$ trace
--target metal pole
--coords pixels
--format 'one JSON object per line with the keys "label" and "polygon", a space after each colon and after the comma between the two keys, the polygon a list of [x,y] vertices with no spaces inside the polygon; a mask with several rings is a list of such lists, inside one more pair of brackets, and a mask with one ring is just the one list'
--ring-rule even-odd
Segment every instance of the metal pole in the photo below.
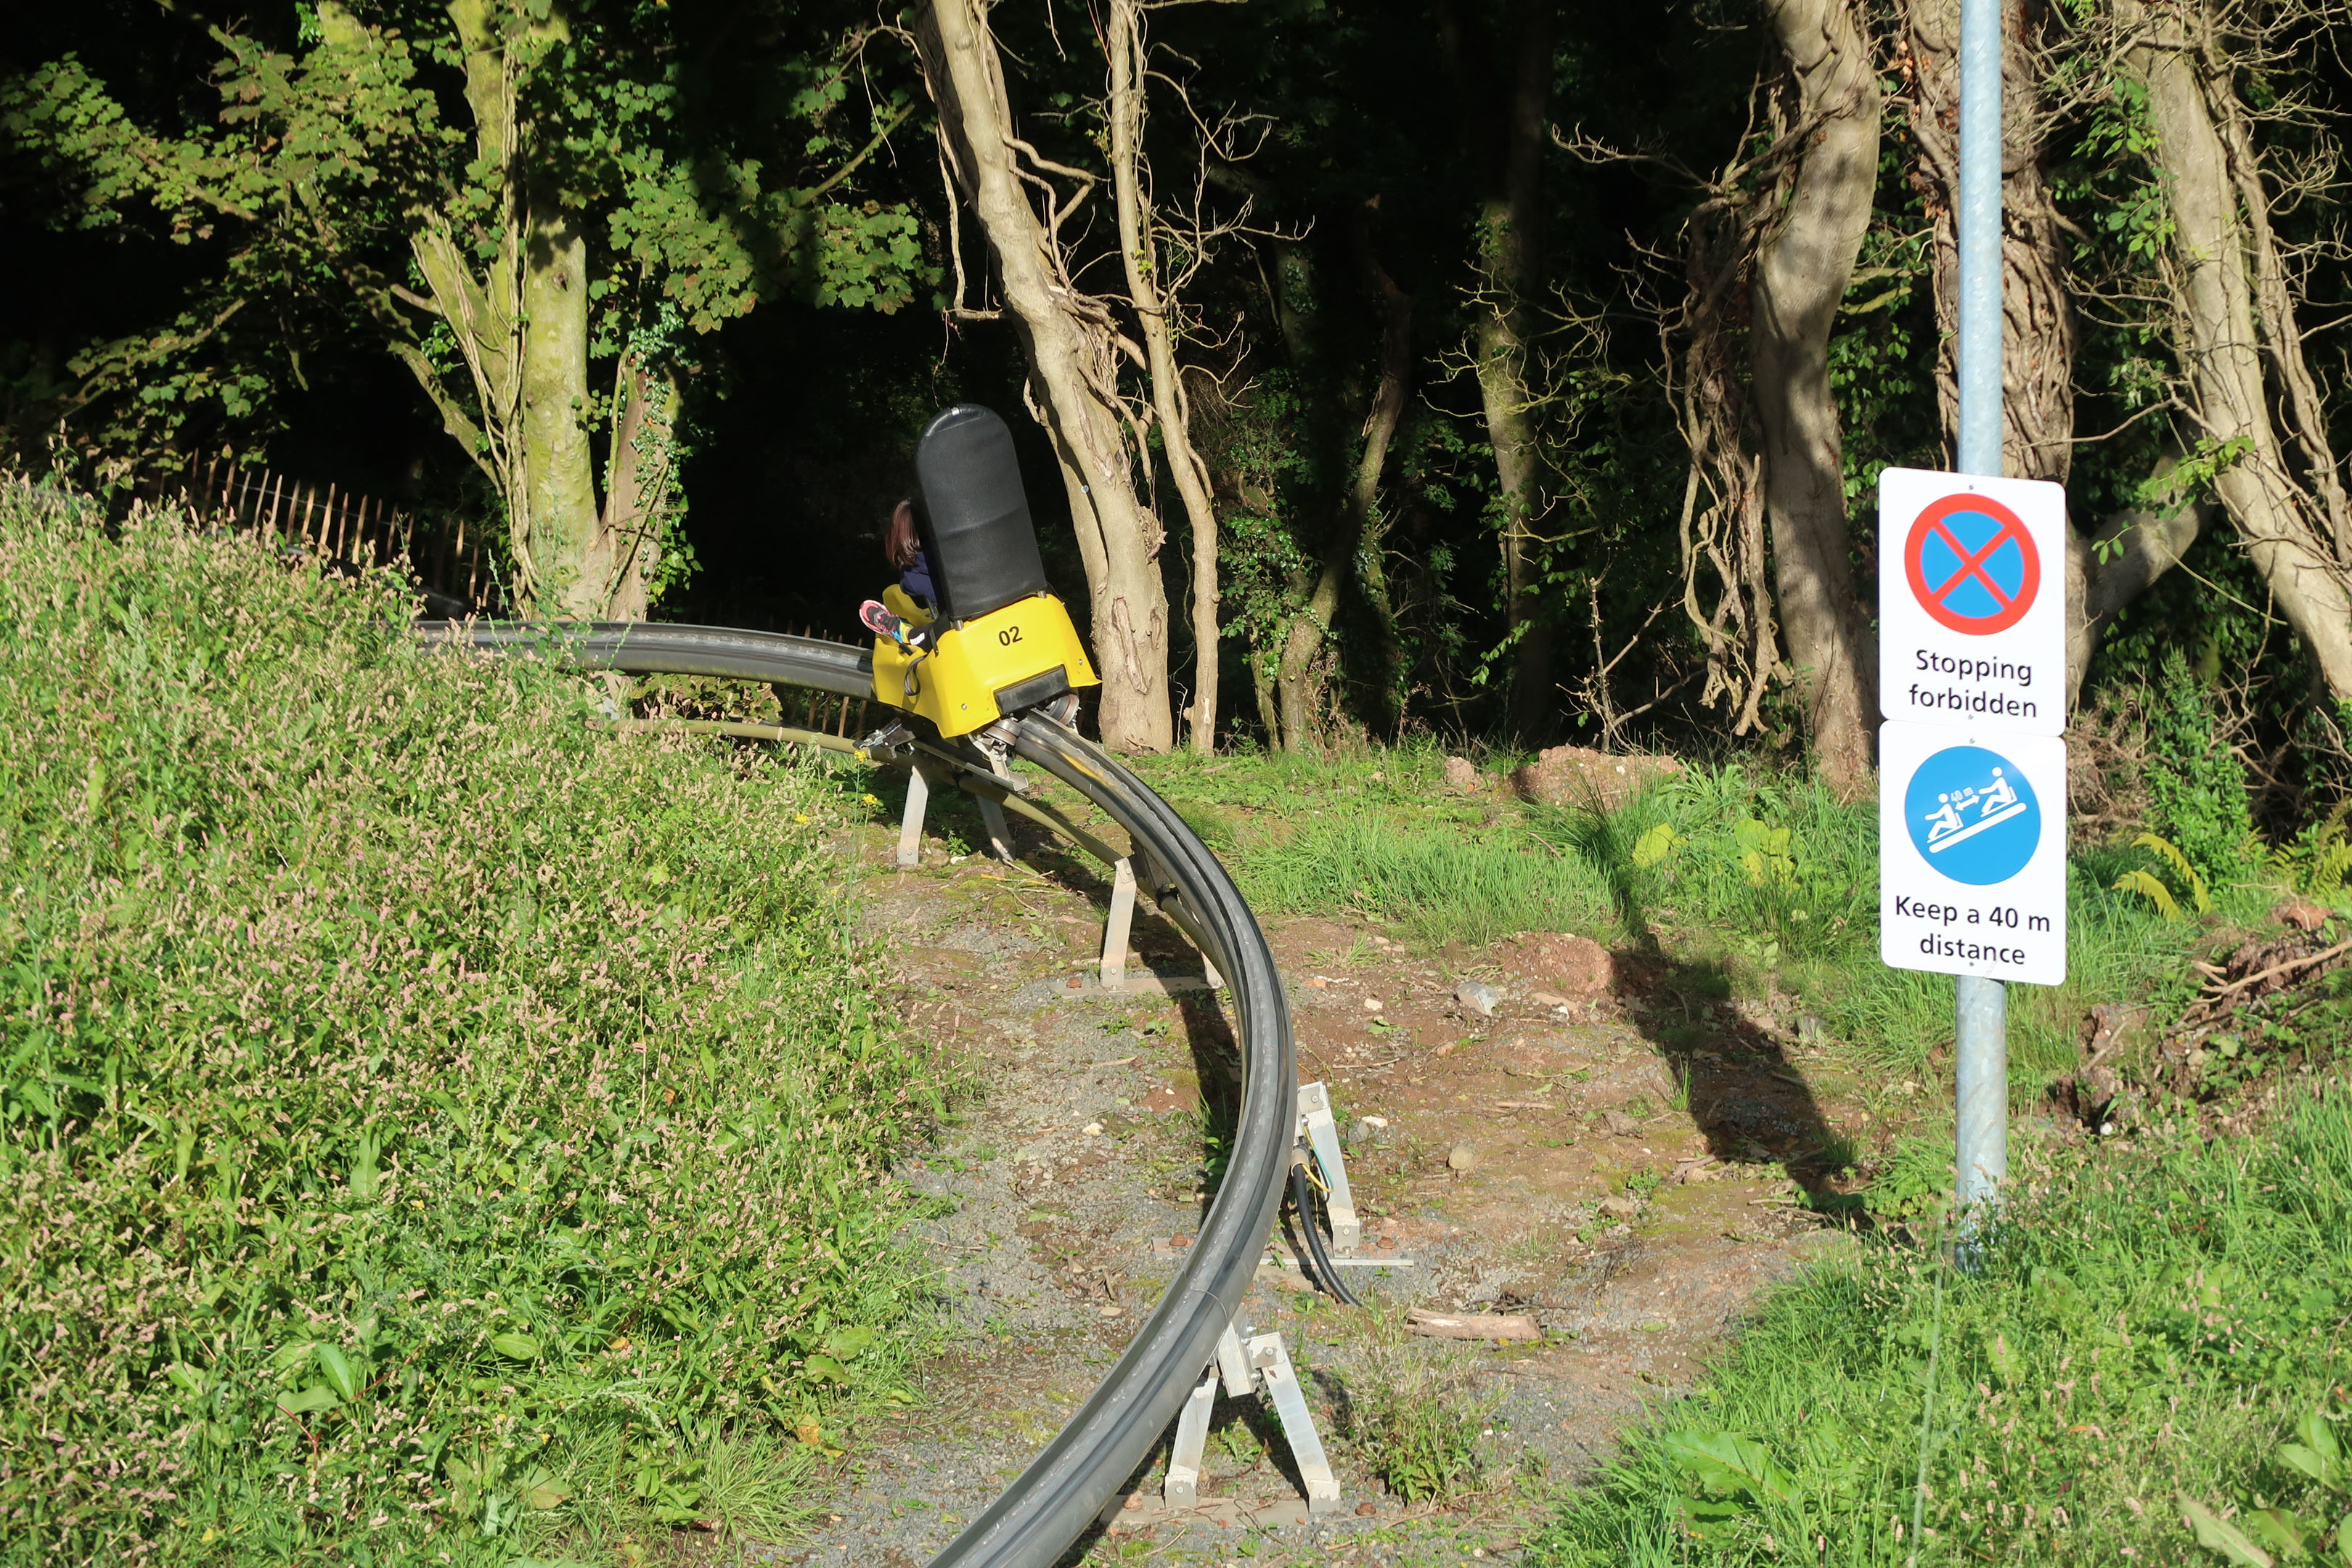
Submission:
{"label": "metal pole", "polygon": [[[1962,473],[1997,478],[2002,474],[2001,17],[2005,0],[1960,0],[1958,195],[1957,203],[1958,467]],[[2007,1168],[2006,987],[1998,980],[1964,976],[1957,979],[1957,1196],[1964,1226],[1994,1198]]]}

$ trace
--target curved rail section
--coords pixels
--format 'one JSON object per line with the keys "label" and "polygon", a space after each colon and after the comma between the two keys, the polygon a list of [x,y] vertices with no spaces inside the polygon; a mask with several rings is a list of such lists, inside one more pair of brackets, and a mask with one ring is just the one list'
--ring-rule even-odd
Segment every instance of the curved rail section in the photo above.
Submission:
{"label": "curved rail section", "polygon": [[[1231,877],[1174,810],[1107,752],[1034,711],[1002,722],[997,731],[1014,752],[1076,789],[1127,830],[1163,912],[1200,945],[1228,984],[1244,1058],[1243,1099],[1226,1175],[1200,1234],[1168,1291],[1116,1365],[1070,1422],[1011,1486],[934,1560],[933,1568],[1049,1568],[1090,1524],[1172,1423],[1241,1304],[1283,1198],[1295,1130],[1296,1060],[1290,1017],[1270,945]],[[512,623],[445,622],[419,627],[426,646],[546,656],[575,668],[716,676],[797,685],[842,695],[871,694],[871,657],[861,650],[810,638],[724,628],[630,623],[560,627]],[[1003,788],[978,759],[958,763],[992,787]]]}
{"label": "curved rail section", "polygon": [[547,655],[572,668],[643,674],[688,674],[793,684],[838,695],[871,697],[873,678],[871,655],[866,650],[817,639],[742,629],[646,623],[592,623],[562,626],[514,622],[445,621],[419,623],[420,637],[426,647],[460,647],[492,652]]}

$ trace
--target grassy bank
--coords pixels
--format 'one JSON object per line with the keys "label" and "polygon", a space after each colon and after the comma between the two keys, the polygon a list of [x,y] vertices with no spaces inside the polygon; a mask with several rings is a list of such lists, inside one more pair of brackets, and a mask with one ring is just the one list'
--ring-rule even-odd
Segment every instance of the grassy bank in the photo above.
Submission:
{"label": "grassy bank", "polygon": [[[1610,813],[1519,803],[1495,792],[1470,799],[1445,790],[1441,752],[1403,748],[1334,761],[1274,756],[1150,759],[1145,772],[1234,864],[1254,905],[1275,913],[1358,912],[1426,945],[1487,942],[1526,929],[1580,931],[1620,946],[1654,947],[1690,974],[1709,973],[1729,993],[1752,995],[1774,987],[1794,994],[1876,1071],[1914,1074],[1951,1037],[1951,982],[1942,977],[1888,969],[1878,961],[1875,804],[1843,804],[1809,779],[1732,762],[1695,764]],[[2011,1058],[2019,1092],[2029,1095],[2074,1063],[2083,1013],[2100,1001],[2184,998],[2194,989],[2185,960],[2205,931],[2112,885],[2124,868],[2170,869],[2149,850],[2094,846],[2076,849],[2070,881],[2069,980],[2063,987],[2012,987]],[[2279,894],[2274,887],[2216,887],[2211,922],[2259,919]]]}
{"label": "grassy bank", "polygon": [[536,666],[417,654],[392,585],[336,584],[245,541],[195,538],[168,517],[105,531],[74,501],[9,485],[0,500],[0,1561],[297,1563],[489,1562],[694,1519],[772,1531],[793,1508],[796,1459],[820,1456],[845,1393],[889,1385],[908,1277],[892,1247],[896,1212],[870,1178],[932,1092],[902,1036],[866,1001],[865,971],[822,840],[836,793],[824,773],[688,743],[595,735],[587,687]]}
{"label": "grassy bank", "polygon": [[1852,1261],[1822,1268],[1773,1299],[1694,1395],[1659,1413],[1528,1554],[1546,1568],[1654,1564],[2200,1563],[2352,1559],[2352,1539],[2336,1533],[2352,1505],[2347,1315],[2352,1305],[2352,1093],[2303,1097],[2281,1127],[2236,1143],[2155,1134],[2129,1151],[2095,1150],[2026,1165],[2009,1221],[1974,1275],[1945,1269],[1922,1251],[1871,1240]]}
{"label": "grassy bank", "polygon": [[[2193,1103],[2157,1100],[2132,1137],[2084,1142],[2045,1134],[2019,1143],[2006,1221],[1971,1273],[1951,1269],[1927,1227],[1952,1177],[1942,1093],[1869,1166],[1866,1208],[1915,1225],[1873,1235],[1769,1297],[1689,1396],[1658,1404],[1602,1472],[1568,1494],[1527,1554],[1538,1566],[1847,1564],[2352,1562],[2352,1095],[2318,1072],[2352,1036],[2352,974],[2338,971],[2298,1001],[2296,1016],[2242,1020],[2229,1041],[2261,1039],[2247,1074],[2288,1109],[2243,1139],[2207,1141]],[[1523,928],[1566,929],[1658,955],[1675,987],[1794,994],[1829,1023],[1829,1060],[1937,1080],[1933,1054],[1951,1039],[1950,981],[1888,970],[1877,959],[1875,809],[1841,804],[1802,777],[1729,763],[1695,765],[1609,813],[1447,793],[1436,752],[1392,751],[1328,763],[1283,758],[1154,761],[1154,780],[1226,847],[1255,900],[1272,910],[1361,915],[1422,944],[1486,943]],[[2158,847],[2077,843],[2070,874],[2070,981],[2061,988],[2011,988],[2012,1089],[2021,1107],[2076,1066],[2085,1010],[2126,999],[2174,1019],[2197,987],[2190,963],[2267,930],[2293,864],[2204,887]],[[2341,886],[2305,889],[2343,908]]]}

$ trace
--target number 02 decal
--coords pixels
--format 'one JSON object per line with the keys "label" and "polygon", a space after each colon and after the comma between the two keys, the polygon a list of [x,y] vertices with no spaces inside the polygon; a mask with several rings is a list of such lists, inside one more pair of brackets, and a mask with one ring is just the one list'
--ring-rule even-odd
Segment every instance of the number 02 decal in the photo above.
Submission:
{"label": "number 02 decal", "polygon": [[1016,626],[1001,629],[997,635],[1000,645],[1008,647],[1024,640],[1021,627]]}

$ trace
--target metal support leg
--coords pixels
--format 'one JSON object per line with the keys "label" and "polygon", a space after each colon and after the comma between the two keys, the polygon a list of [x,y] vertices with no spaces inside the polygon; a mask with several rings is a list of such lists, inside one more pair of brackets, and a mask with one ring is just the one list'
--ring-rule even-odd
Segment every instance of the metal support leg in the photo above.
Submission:
{"label": "metal support leg", "polygon": [[1116,862],[1100,965],[1100,981],[1105,991],[1114,993],[1124,992],[1126,965],[1136,897],[1137,885],[1130,860],[1123,858]]}
{"label": "metal support leg", "polygon": [[905,808],[897,849],[897,865],[901,868],[912,868],[919,866],[920,840],[929,794],[929,782],[919,765],[909,771]]}
{"label": "metal support leg", "polygon": [[1274,1405],[1306,1489],[1309,1515],[1337,1512],[1342,1508],[1340,1490],[1279,1334],[1267,1334],[1252,1339],[1247,1346],[1251,1363],[1263,1380],[1265,1394]]}
{"label": "metal support leg", "polygon": [[1361,1244],[1361,1227],[1347,1176],[1335,1119],[1331,1113],[1327,1088],[1320,1082],[1302,1086],[1298,1091],[1299,1135],[1307,1139],[1328,1190],[1327,1204],[1334,1252],[1351,1253]]}
{"label": "metal support leg", "polygon": [[995,801],[982,796],[977,798],[980,814],[989,839],[989,852],[995,859],[1009,863],[1013,859],[1008,824],[1003,807]]}
{"label": "metal support leg", "polygon": [[1198,1487],[1213,1401],[1220,1381],[1213,1373],[1192,1391],[1181,1413],[1164,1487],[1164,1499],[1169,1507],[1188,1506],[1197,1501]]}

